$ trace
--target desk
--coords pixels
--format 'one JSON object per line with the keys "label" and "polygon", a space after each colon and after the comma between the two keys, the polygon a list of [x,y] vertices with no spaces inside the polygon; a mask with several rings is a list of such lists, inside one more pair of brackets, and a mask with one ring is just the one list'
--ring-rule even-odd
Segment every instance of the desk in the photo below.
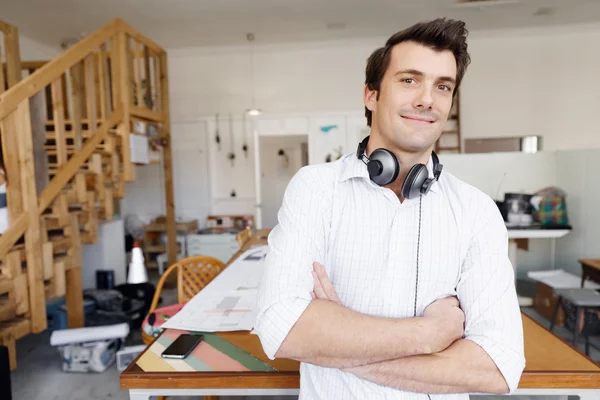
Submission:
{"label": "desk", "polygon": [[[245,332],[219,332],[218,336],[274,368],[272,372],[225,372],[221,371],[201,372],[160,371],[145,372],[134,362],[121,374],[120,381],[121,388],[130,390],[130,400],[148,400],[151,395],[176,396],[211,396],[297,395],[299,391],[299,363],[293,360],[283,359],[271,360],[264,354],[258,336]],[[523,374],[516,394],[531,395],[579,395],[582,400],[597,399],[600,395],[600,367],[562,340],[552,334],[528,316],[522,313],[525,342],[525,354],[527,366]],[[233,259],[253,245],[265,243],[267,231],[258,231],[253,237]],[[147,351],[146,349],[138,359]]]}
{"label": "desk", "polygon": [[580,259],[579,261],[581,265],[582,269],[582,274],[581,287],[584,287],[585,280],[589,279],[596,282],[600,284],[600,259]]}
{"label": "desk", "polygon": [[[514,269],[515,273],[515,286],[516,284],[518,267],[517,260],[517,254],[518,244],[517,239],[535,239],[546,238],[551,239],[551,269],[555,269],[556,239],[564,236],[570,232],[570,229],[523,229],[508,227],[509,249],[509,258]],[[519,296],[519,306],[533,306],[533,299],[525,297]]]}

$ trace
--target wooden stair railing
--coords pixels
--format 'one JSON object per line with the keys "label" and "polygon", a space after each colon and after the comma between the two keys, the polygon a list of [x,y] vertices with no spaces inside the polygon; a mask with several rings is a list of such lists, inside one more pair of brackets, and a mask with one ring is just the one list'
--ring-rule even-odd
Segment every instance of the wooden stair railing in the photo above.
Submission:
{"label": "wooden stair railing", "polygon": [[[46,329],[46,299],[65,295],[69,327],[83,327],[83,297],[81,283],[81,244],[96,242],[98,220],[113,218],[113,200],[125,196],[125,182],[135,179],[135,165],[131,162],[130,143],[134,122],[153,126],[157,143],[161,143],[166,183],[169,259],[175,261],[175,237],[166,52],[155,43],[138,32],[118,18],[82,40],[51,61],[26,62],[6,60],[6,71],[11,70],[12,77],[3,81],[4,73],[0,73],[0,131],[7,182],[9,228],[0,237],[0,342],[6,344],[14,355],[14,340],[30,332],[38,333]],[[43,159],[34,159],[32,124],[42,127]],[[35,178],[41,164],[47,165],[47,184],[37,187]],[[31,113],[34,99],[46,104],[40,115]],[[16,28],[1,23],[5,39],[16,32]],[[5,46],[6,54],[18,54],[18,45]],[[24,69],[30,75],[19,81],[13,78]]]}

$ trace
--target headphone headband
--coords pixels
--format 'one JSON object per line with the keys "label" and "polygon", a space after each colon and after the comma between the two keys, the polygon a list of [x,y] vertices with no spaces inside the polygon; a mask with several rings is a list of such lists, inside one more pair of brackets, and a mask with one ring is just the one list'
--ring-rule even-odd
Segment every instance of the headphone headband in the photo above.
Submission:
{"label": "headphone headband", "polygon": [[[358,159],[364,162],[367,166],[371,180],[381,186],[384,186],[396,180],[400,170],[400,165],[396,156],[390,151],[386,149],[377,149],[371,153],[370,157],[366,156],[366,149],[370,135],[364,138],[358,145],[356,155]],[[434,178],[429,178],[429,172],[426,165],[422,164],[417,164],[412,167],[407,176],[401,190],[402,195],[406,198],[411,198],[418,194],[424,194],[428,193],[434,181],[438,181],[442,171],[443,165],[439,163],[439,159],[435,151],[432,151],[431,156],[433,163],[433,172]]]}

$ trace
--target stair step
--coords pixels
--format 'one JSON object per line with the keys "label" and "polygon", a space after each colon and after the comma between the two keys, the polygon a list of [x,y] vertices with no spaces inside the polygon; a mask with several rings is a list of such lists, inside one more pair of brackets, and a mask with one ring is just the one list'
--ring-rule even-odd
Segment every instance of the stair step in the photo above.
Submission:
{"label": "stair step", "polygon": [[[51,130],[47,130],[46,133],[46,139],[49,140],[55,140],[56,138],[56,134],[55,132]],[[92,136],[92,132],[88,130],[82,130],[81,135],[82,138],[85,139],[89,138]],[[64,137],[67,139],[73,139],[74,137],[74,132],[69,130],[64,132]],[[109,129],[108,132],[109,135],[118,135],[118,130],[116,129]]]}
{"label": "stair step", "polygon": [[69,225],[70,221],[69,220],[63,221],[62,222],[59,216],[51,214],[46,214],[48,215],[43,215],[42,217],[45,221],[45,226],[47,231],[53,230],[62,229]]}
{"label": "stair step", "polygon": [[69,250],[71,247],[72,242],[70,238],[60,235],[61,236],[58,235],[54,236],[50,236],[49,239],[53,244],[53,252],[54,254],[58,254],[63,253]]}
{"label": "stair step", "polygon": [[[46,230],[55,230],[64,228],[69,225],[64,225],[60,224],[60,220],[58,216],[51,214],[42,216],[46,221]],[[79,224],[85,224],[88,219],[88,214],[82,211],[75,211],[69,210],[69,214],[76,214]]]}
{"label": "stair step", "polygon": [[[54,124],[54,120],[50,119],[49,119],[45,121],[45,125],[48,126],[53,126]],[[74,122],[70,119],[65,119],[64,121],[65,125],[70,125]],[[88,124],[89,120],[86,118],[82,118],[80,121],[81,124]],[[100,118],[97,119],[97,120],[99,124],[100,123],[104,120]]]}
{"label": "stair step", "polygon": [[0,298],[0,322],[10,320],[15,318],[16,314],[17,304],[13,299],[9,299],[5,297]]}
{"label": "stair step", "polygon": [[72,264],[72,257],[69,255],[62,255],[60,256],[55,256],[54,259],[54,263],[64,262],[64,270],[66,271],[70,269],[72,269],[73,265]]}
{"label": "stair step", "polygon": [[0,277],[0,295],[5,294],[13,290],[14,286],[12,280],[5,277]]}
{"label": "stair step", "polygon": [[[50,146],[48,145],[44,147],[48,156],[57,156],[58,152],[56,148],[56,146]],[[67,146],[66,149],[67,156],[73,155],[77,152],[75,147],[73,146]],[[111,155],[111,153],[107,152],[103,146],[99,147],[101,146],[97,147],[95,152],[104,155]]]}
{"label": "stair step", "polygon": [[29,319],[21,318],[16,318],[10,321],[0,323],[0,337],[12,336],[16,339],[19,339],[28,334],[31,333],[31,322]]}

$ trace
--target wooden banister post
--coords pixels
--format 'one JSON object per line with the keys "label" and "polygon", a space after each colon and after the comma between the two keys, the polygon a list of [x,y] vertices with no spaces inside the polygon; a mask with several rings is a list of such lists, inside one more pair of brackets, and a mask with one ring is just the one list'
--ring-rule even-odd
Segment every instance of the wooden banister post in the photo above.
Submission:
{"label": "wooden banister post", "polygon": [[6,23],[4,29],[5,49],[7,76],[7,83],[9,88],[22,80],[22,74],[20,54],[19,39],[18,28],[7,24]]}
{"label": "wooden banister post", "polygon": [[[14,224],[18,216],[22,213],[21,186],[18,161],[16,129],[14,118],[7,118],[0,121],[0,127],[4,164],[5,176],[8,182],[7,187],[7,198],[9,218],[9,225]],[[17,83],[21,78],[21,66],[19,44],[18,29],[8,24],[2,24],[1,28],[4,35],[4,50],[6,62],[6,82],[4,79],[4,72],[1,73],[0,85],[1,83],[0,93],[3,93],[5,85],[9,88]]]}
{"label": "wooden banister post", "polygon": [[15,130],[6,134],[16,136],[18,147],[18,160],[21,182],[23,212],[28,214],[28,227],[25,233],[25,244],[27,268],[27,277],[29,288],[29,293],[32,333],[38,333],[44,331],[47,327],[46,313],[45,292],[43,277],[42,251],[40,223],[33,157],[33,147],[29,98],[19,104],[14,112],[7,118],[15,120]]}
{"label": "wooden banister post", "polygon": [[119,99],[123,112],[123,119],[118,129],[122,139],[122,154],[123,158],[124,178],[125,181],[133,181],[135,178],[134,167],[131,162],[131,158],[129,142],[130,130],[130,114],[132,94],[132,89],[130,84],[131,76],[131,69],[128,37],[125,31],[121,30],[118,35],[118,48],[116,54],[112,55],[116,57],[115,64],[118,64],[118,75],[119,89],[118,87]]}
{"label": "wooden banister post", "polygon": [[160,57],[160,84],[162,110],[164,121],[160,134],[165,144],[163,148],[164,175],[165,183],[166,207],[168,246],[168,257],[169,265],[173,265],[177,259],[174,200],[173,185],[172,160],[169,97],[167,58],[167,53],[163,51]]}

